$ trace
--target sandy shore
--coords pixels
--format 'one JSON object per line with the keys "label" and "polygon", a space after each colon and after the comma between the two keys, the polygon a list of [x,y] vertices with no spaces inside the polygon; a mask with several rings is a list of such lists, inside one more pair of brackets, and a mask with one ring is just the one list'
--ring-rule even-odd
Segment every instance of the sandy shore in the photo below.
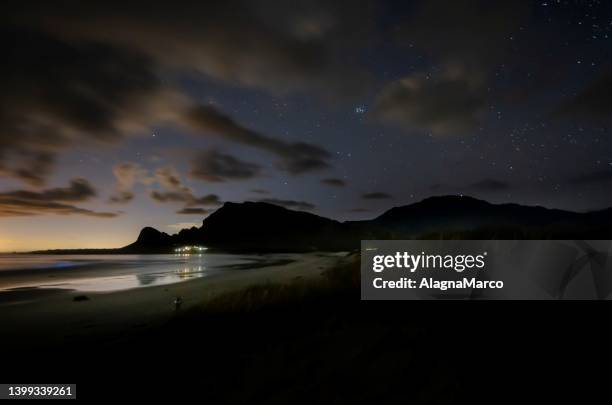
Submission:
{"label": "sandy shore", "polygon": [[[23,346],[29,349],[40,348],[70,347],[72,343],[95,343],[101,345],[108,345],[163,324],[192,307],[206,305],[207,301],[226,293],[242,289],[252,285],[267,283],[281,283],[314,279],[320,277],[322,272],[342,263],[343,255],[313,253],[300,256],[299,261],[247,270],[229,272],[172,284],[153,286],[122,291],[102,293],[85,293],[68,290],[42,290],[14,291],[12,299],[0,304],[0,324],[2,328],[0,339],[14,346]],[[181,309],[177,311],[173,300],[180,296],[183,302]],[[75,296],[87,295],[85,300],[75,301]]]}

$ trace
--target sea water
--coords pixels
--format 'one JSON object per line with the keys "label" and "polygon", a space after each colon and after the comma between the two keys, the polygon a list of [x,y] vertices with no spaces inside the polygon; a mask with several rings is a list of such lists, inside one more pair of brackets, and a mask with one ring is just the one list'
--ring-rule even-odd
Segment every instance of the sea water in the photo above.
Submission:
{"label": "sea water", "polygon": [[41,289],[68,289],[82,291],[114,291],[180,282],[230,271],[240,271],[272,265],[276,263],[292,261],[291,255],[259,255],[208,253],[183,255],[52,255],[10,254],[0,255],[0,291],[5,291],[34,288]]}

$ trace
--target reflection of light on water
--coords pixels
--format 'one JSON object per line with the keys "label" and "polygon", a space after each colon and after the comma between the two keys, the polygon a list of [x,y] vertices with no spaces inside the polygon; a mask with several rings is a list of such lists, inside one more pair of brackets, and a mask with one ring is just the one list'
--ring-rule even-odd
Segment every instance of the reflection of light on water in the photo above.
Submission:
{"label": "reflection of light on water", "polygon": [[98,278],[70,281],[63,284],[63,288],[76,289],[74,290],[93,292],[106,292],[124,290],[136,288],[142,285],[141,281],[134,274],[129,276],[120,277]]}
{"label": "reflection of light on water", "polygon": [[83,279],[70,281],[63,283],[59,288],[69,288],[84,291],[98,292],[124,290],[140,287],[170,284],[181,281],[207,276],[206,268],[202,266],[186,266],[170,272],[156,273],[145,273],[127,276]]}
{"label": "reflection of light on water", "polygon": [[[20,256],[18,266],[12,259],[3,264],[0,260],[0,269],[11,268],[37,269],[43,264],[45,269],[35,272],[24,272],[23,277],[17,278],[11,274],[10,282],[3,283],[2,272],[0,270],[0,292],[20,288],[67,289],[86,292],[105,292],[138,288],[182,282],[234,270],[236,266],[243,266],[253,262],[254,268],[261,266],[262,257],[255,255],[235,255],[204,252],[204,247],[202,253],[140,256],[136,255],[120,256],[90,256],[40,257],[24,258]],[[272,262],[282,256],[269,254],[265,259]],[[78,264],[69,269],[61,268],[66,263]],[[60,266],[54,265],[61,262]]]}
{"label": "reflection of light on water", "polygon": [[204,271],[202,266],[198,266],[196,267],[186,267],[176,270],[175,273],[179,278],[183,279],[197,277],[201,275],[198,275]]}
{"label": "reflection of light on water", "polygon": [[58,280],[51,283],[39,283],[32,285],[25,283],[22,285],[14,285],[10,288],[50,288],[69,289],[87,292],[106,292],[132,289],[141,287],[170,284],[191,279],[203,277],[214,273],[214,271],[207,271],[206,267],[202,265],[184,265],[178,269],[160,272],[146,272],[108,277],[78,278],[72,279]]}

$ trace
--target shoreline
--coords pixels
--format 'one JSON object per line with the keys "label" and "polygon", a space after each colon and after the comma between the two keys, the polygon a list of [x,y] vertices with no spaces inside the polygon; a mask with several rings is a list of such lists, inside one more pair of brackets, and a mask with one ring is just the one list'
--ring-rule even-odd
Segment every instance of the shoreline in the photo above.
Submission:
{"label": "shoreline", "polygon": [[[175,283],[149,286],[113,292],[94,292],[88,293],[72,290],[38,291],[14,290],[14,294],[23,295],[20,301],[0,303],[0,324],[12,326],[3,331],[2,338],[17,346],[26,347],[30,350],[38,348],[66,348],[91,342],[106,345],[162,325],[195,307],[204,306],[210,301],[225,294],[236,292],[254,285],[271,283],[278,284],[312,280],[322,277],[322,273],[337,266],[346,260],[346,255],[319,253],[302,255],[300,260],[287,263],[274,263],[242,271],[225,272]],[[174,307],[174,299],[181,296],[182,304],[179,310]],[[76,296],[87,296],[85,300],[74,301]]]}

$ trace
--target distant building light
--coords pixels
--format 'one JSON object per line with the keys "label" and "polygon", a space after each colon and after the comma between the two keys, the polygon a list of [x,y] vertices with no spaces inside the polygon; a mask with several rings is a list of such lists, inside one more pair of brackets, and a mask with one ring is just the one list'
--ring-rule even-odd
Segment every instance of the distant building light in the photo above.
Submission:
{"label": "distant building light", "polygon": [[207,250],[207,248],[202,246],[182,246],[184,247],[179,247],[174,249],[175,254],[176,253],[189,254],[199,252],[197,253]]}

